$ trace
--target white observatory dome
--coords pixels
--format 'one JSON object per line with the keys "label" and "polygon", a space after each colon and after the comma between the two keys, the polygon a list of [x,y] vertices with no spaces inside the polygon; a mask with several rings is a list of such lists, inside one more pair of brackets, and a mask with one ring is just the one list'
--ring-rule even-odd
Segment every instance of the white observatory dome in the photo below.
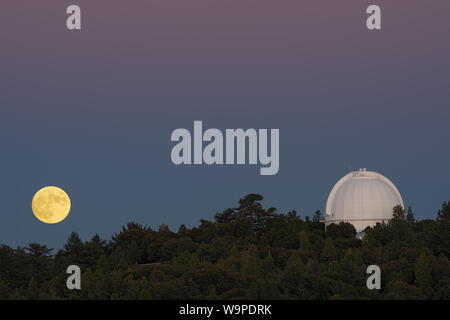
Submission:
{"label": "white observatory dome", "polygon": [[400,205],[404,207],[403,201],[398,190],[392,182],[381,174],[363,169],[359,171],[351,172],[339,180],[335,185],[331,191],[326,204],[325,224],[327,226],[333,223],[347,222],[352,224],[358,233],[368,226],[374,226],[378,222],[382,222],[391,219],[393,215],[393,207]]}

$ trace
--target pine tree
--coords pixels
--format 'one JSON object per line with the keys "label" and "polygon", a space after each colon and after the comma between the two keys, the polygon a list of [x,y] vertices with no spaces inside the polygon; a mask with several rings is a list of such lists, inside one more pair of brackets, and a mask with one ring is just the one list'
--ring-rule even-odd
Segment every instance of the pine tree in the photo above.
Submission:
{"label": "pine tree", "polygon": [[406,217],[406,221],[410,222],[412,222],[410,223],[415,222],[414,216],[412,210],[410,206],[409,205]]}
{"label": "pine tree", "polygon": [[287,262],[287,267],[290,268],[297,268],[301,269],[304,268],[304,264],[302,259],[299,254],[297,250],[296,250],[294,251],[293,251],[289,258]]}
{"label": "pine tree", "polygon": [[432,285],[431,283],[432,275],[432,265],[430,257],[426,253],[422,252],[416,261],[415,266],[415,282],[418,287],[422,288],[425,294],[429,293]]}
{"label": "pine tree", "polygon": [[9,294],[10,290],[8,285],[6,281],[3,281],[0,277],[0,300],[5,300],[9,298]]}
{"label": "pine tree", "polygon": [[64,250],[68,252],[80,252],[84,247],[82,240],[76,232],[72,232],[64,246]]}
{"label": "pine tree", "polygon": [[62,255],[66,257],[69,263],[79,265],[80,267],[84,266],[85,260],[83,257],[84,249],[85,248],[84,244],[79,236],[76,232],[72,232],[69,237],[61,252]]}
{"label": "pine tree", "polygon": [[312,221],[313,223],[317,224],[321,222],[322,218],[322,214],[320,210],[317,210],[314,215]]}
{"label": "pine tree", "polygon": [[39,291],[36,280],[33,276],[29,282],[25,295],[26,299],[32,300],[36,300],[39,299]]}
{"label": "pine tree", "polygon": [[43,245],[36,243],[30,243],[26,251],[28,251],[28,254],[34,257],[50,257],[51,253],[53,249],[49,248],[48,248],[44,245]]}
{"label": "pine tree", "polygon": [[231,249],[230,256],[231,254],[231,257],[235,258],[239,258],[240,260],[241,256],[236,245],[233,245]]}
{"label": "pine tree", "polygon": [[261,266],[261,270],[263,274],[264,277],[269,277],[275,269],[274,261],[270,251],[266,258],[262,261]]}
{"label": "pine tree", "polygon": [[255,279],[260,277],[261,275],[260,260],[258,256],[257,248],[253,245],[250,245],[248,251],[247,256],[242,267],[242,271],[241,272],[244,277],[248,279]]}
{"label": "pine tree", "polygon": [[310,253],[312,249],[311,244],[310,245],[308,234],[304,231],[303,230],[300,232],[299,249],[302,251],[306,253]]}
{"label": "pine tree", "polygon": [[333,241],[331,238],[327,238],[325,241],[325,243],[324,247],[322,251],[321,257],[323,261],[329,262],[338,258],[338,252],[335,246],[334,245]]}
{"label": "pine tree", "polygon": [[438,222],[443,223],[443,222],[448,223],[450,223],[450,201],[448,202],[444,202],[441,209],[438,211],[437,218]]}
{"label": "pine tree", "polygon": [[96,270],[101,270],[103,272],[107,272],[109,269],[109,265],[107,257],[105,255],[101,255],[97,262],[95,269]]}
{"label": "pine tree", "polygon": [[102,240],[98,234],[95,234],[91,239],[90,241],[85,243],[83,253],[83,262],[84,262],[90,267],[94,267],[97,263],[98,259],[103,255],[105,254],[106,250],[106,241]]}
{"label": "pine tree", "polygon": [[184,252],[175,257],[175,259],[173,260],[175,264],[188,266],[196,264],[199,262],[198,256],[196,253],[192,254],[185,250]]}
{"label": "pine tree", "polygon": [[129,265],[125,259],[123,258],[122,257],[119,261],[119,262],[114,269],[115,271],[122,272],[126,272],[128,270],[129,266]]}
{"label": "pine tree", "polygon": [[448,257],[450,257],[450,201],[448,202],[444,202],[441,209],[438,211],[437,218],[437,227],[433,235],[435,246],[435,251],[437,255],[444,253]]}

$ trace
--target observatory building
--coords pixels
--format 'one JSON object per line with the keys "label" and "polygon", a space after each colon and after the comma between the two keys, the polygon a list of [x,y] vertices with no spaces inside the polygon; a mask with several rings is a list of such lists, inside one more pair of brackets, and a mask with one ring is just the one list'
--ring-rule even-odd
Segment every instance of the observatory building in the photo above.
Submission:
{"label": "observatory building", "polygon": [[342,178],[336,183],[331,191],[326,204],[325,217],[325,225],[327,226],[333,223],[347,222],[352,224],[355,228],[357,232],[361,232],[368,226],[374,226],[378,222],[386,222],[393,217],[393,207],[400,205],[404,207],[402,198],[398,190],[391,181],[379,173],[368,171],[365,168],[348,174]]}

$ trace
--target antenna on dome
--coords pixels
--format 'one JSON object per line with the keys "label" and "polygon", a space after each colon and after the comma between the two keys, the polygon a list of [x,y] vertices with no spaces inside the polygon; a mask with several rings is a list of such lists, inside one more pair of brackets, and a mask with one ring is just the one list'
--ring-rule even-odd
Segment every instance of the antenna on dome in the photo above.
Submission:
{"label": "antenna on dome", "polygon": [[354,175],[355,176],[364,176],[366,172],[366,168],[361,168],[360,167],[359,172],[355,172]]}

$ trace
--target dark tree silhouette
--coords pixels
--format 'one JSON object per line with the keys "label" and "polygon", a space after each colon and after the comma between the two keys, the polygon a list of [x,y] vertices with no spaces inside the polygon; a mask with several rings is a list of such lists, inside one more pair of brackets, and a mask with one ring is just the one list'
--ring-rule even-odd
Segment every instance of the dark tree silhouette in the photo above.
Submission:
{"label": "dark tree silhouette", "polygon": [[[55,253],[43,244],[31,243],[28,247],[15,249],[0,245],[0,299],[450,299],[450,202],[443,203],[435,220],[415,221],[410,207],[406,213],[401,206],[393,207],[393,220],[366,228],[364,237],[357,240],[355,227],[348,223],[332,224],[325,228],[318,210],[311,219],[302,220],[295,212],[280,213],[274,208],[263,208],[261,195],[249,194],[239,201],[238,206],[216,214],[213,221],[201,220],[198,226],[191,228],[182,225],[176,233],[162,227],[158,232],[146,226],[131,221],[107,241],[96,234],[84,243],[77,233],[72,233],[62,248]],[[382,290],[370,291],[365,285],[367,265],[378,264],[383,272]],[[82,290],[68,291],[65,284],[67,275],[65,271],[70,263],[82,267]]]}

